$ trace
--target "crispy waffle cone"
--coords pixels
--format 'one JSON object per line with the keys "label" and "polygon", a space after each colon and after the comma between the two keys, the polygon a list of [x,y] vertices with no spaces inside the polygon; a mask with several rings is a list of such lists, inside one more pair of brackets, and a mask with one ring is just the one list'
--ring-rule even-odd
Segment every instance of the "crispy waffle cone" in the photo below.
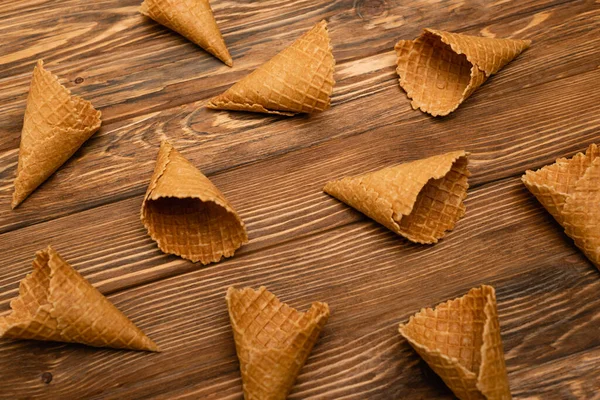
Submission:
{"label": "crispy waffle cone", "polygon": [[177,255],[195,262],[199,261],[203,264],[220,261],[222,257],[230,257],[242,244],[247,243],[248,239],[244,223],[224,196],[206,177],[165,140],[161,145],[155,169],[141,208],[141,219],[149,234],[163,252]]}
{"label": "crispy waffle cone", "polygon": [[403,236],[416,243],[435,243],[444,236],[446,231],[453,229],[456,223],[466,213],[463,201],[467,195],[469,173],[468,168],[467,152],[457,151],[382,169],[366,174],[329,182],[324,186],[324,191],[363,213],[394,232]]}
{"label": "crispy waffle cone", "polygon": [[242,376],[244,396],[246,400],[284,400],[294,384],[300,370],[303,366],[329,316],[329,307],[326,303],[315,302],[307,312],[300,312],[281,302],[263,286],[256,291],[250,288],[238,289],[229,287],[226,297]]}
{"label": "crispy waffle cone", "polygon": [[400,324],[399,329],[400,333],[426,362],[443,380],[459,399],[467,400],[498,400],[511,399],[509,384],[505,364],[499,325],[494,287],[484,286],[472,289],[464,296],[439,305],[434,309],[427,308],[412,316],[406,325]]}
{"label": "crispy waffle cone", "polygon": [[400,77],[400,85],[412,100],[412,107],[437,116],[445,116],[453,111],[493,74],[530,46],[530,40],[517,40],[477,37],[429,29],[425,29],[422,35],[413,41],[400,40],[395,47],[398,56],[397,71]]}
{"label": "crispy waffle cone", "polygon": [[330,105],[330,96],[332,92],[334,83],[333,74],[335,62],[333,56],[327,31],[327,23],[322,21],[269,61],[235,84],[222,94],[208,101],[207,107],[214,109],[235,110],[268,113],[286,115],[293,115],[297,113],[309,113],[326,110]]}
{"label": "crispy waffle cone", "polygon": [[232,60],[216,22],[208,0],[144,0],[140,7],[140,12],[166,27],[178,33],[199,46],[219,59],[229,66],[232,67]]}
{"label": "crispy waffle cone", "polygon": [[15,188],[12,201],[12,209],[16,207],[75,153],[84,142],[99,129],[101,122],[101,113],[93,108],[91,103],[79,97],[72,95],[70,91],[59,83],[57,77],[43,68],[43,61],[39,60],[34,68],[23,124],[19,154],[17,173],[14,183]]}
{"label": "crispy waffle cone", "polygon": [[579,153],[570,159],[560,158],[555,163],[536,171],[527,171],[522,180],[526,186],[555,219],[565,228],[565,232],[596,266],[600,269],[600,148],[595,144],[591,144],[585,154]]}
{"label": "crispy waffle cone", "polygon": [[64,260],[50,246],[45,250],[37,252],[33,263],[34,271],[20,282],[19,296],[11,302],[12,311],[8,316],[0,317],[0,338],[28,339],[80,343],[97,347],[106,347],[139,350],[158,351],[157,345],[150,339],[108,300]]}

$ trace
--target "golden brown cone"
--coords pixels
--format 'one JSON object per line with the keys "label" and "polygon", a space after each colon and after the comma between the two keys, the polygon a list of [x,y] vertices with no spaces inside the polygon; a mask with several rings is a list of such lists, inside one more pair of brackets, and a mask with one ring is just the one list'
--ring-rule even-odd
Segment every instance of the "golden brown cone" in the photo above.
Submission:
{"label": "golden brown cone", "polygon": [[453,111],[493,74],[499,70],[529,46],[532,41],[478,37],[429,29],[425,30],[415,41],[400,40],[395,47],[398,56],[397,65],[397,72],[400,77],[400,85],[406,92],[414,109],[418,108],[434,116],[445,116]]}
{"label": "golden brown cone", "polygon": [[299,372],[303,366],[329,316],[329,308],[327,304],[319,302],[313,303],[307,312],[300,312],[279,301],[276,296],[262,286],[256,291],[250,288],[238,289],[229,287],[226,297],[242,377],[245,400],[284,400],[293,386]]}
{"label": "golden brown cone", "polygon": [[232,60],[220,31],[218,27],[208,0],[144,0],[140,7],[140,13],[151,18],[162,25],[178,33],[199,46],[219,59],[229,66],[232,67]]}
{"label": "golden brown cone", "polygon": [[164,140],[161,144],[155,169],[141,208],[141,219],[149,234],[163,252],[177,255],[189,260],[206,264],[220,261],[222,257],[230,257],[242,244],[247,243],[248,239],[244,223],[222,193],[196,168],[169,143]]}
{"label": "golden brown cone", "polygon": [[24,200],[76,152],[86,140],[98,130],[101,124],[101,113],[93,108],[91,103],[79,97],[72,95],[70,91],[60,84],[57,77],[43,68],[43,61],[39,60],[34,68],[24,119],[21,137],[17,172],[14,184],[15,188],[11,205],[13,209]]}
{"label": "golden brown cone", "polygon": [[157,345],[150,339],[94,287],[64,260],[50,246],[45,250],[37,252],[33,263],[34,271],[20,282],[19,296],[11,302],[12,311],[8,316],[0,317],[0,338],[28,339],[79,343],[97,347],[106,347],[137,350],[158,351]]}
{"label": "golden brown cone", "polygon": [[579,153],[570,159],[560,158],[553,164],[544,167],[537,171],[527,171],[522,180],[529,190],[548,211],[564,228],[565,232],[586,255],[594,265],[600,269],[600,148],[595,144],[591,144],[585,154]]}
{"label": "golden brown cone", "polygon": [[324,191],[363,213],[394,232],[403,236],[416,243],[435,243],[444,236],[446,231],[453,229],[456,223],[466,213],[463,201],[467,195],[469,172],[467,154],[464,150],[453,152],[382,169],[374,172],[329,182],[324,186]]}
{"label": "golden brown cone", "polygon": [[327,110],[330,106],[330,96],[332,92],[334,83],[333,74],[335,63],[325,21],[322,21],[269,61],[235,84],[222,94],[211,99],[206,106],[213,109],[233,110],[259,112],[286,115],[293,115],[297,113],[308,113]]}
{"label": "golden brown cone", "polygon": [[495,292],[493,287],[484,285],[479,288],[471,289],[465,296],[438,305],[435,309],[427,308],[412,316],[406,325],[400,323],[399,332],[440,377],[460,400],[506,400],[511,399],[509,384],[506,370],[497,311]]}

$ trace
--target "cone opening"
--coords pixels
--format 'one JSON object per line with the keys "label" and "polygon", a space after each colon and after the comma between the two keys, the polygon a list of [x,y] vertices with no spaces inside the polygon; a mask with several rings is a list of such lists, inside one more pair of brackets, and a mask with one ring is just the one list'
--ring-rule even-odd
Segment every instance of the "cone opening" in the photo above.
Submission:
{"label": "cone opening", "polygon": [[[427,31],[411,43],[404,41],[396,47],[399,56],[397,72],[400,76],[400,85],[406,92],[409,98],[413,99],[414,106],[434,115],[446,115],[454,110],[467,97],[472,81],[473,69],[478,69],[467,58],[464,54],[459,54],[454,51],[451,46],[443,42],[439,36]],[[406,51],[407,44],[411,48]]]}
{"label": "cone opening", "polygon": [[[49,259],[49,255],[47,251],[41,251],[36,254],[36,258],[33,263],[34,268],[32,272],[25,277],[19,284],[19,296],[10,302],[11,313],[1,318],[6,324],[23,322],[32,319],[38,312],[41,307],[50,303],[50,281],[52,272],[48,265]],[[0,322],[0,335],[3,334],[1,327],[4,323]]]}
{"label": "cone opening", "polygon": [[[323,326],[329,315],[329,308],[326,303],[314,302],[306,312],[299,311],[285,303],[281,301],[264,287],[260,287],[257,291],[250,288],[238,289],[230,288],[226,297],[228,304],[231,321],[234,330],[243,335],[244,341],[255,348],[268,349],[280,349],[292,346],[298,341],[303,342],[311,340],[310,336],[316,326]],[[316,331],[316,336],[320,331],[320,327]]]}
{"label": "cone opening", "polygon": [[420,243],[435,243],[444,236],[446,231],[453,229],[456,223],[465,213],[466,208],[463,202],[467,195],[469,173],[467,168],[469,159],[465,155],[456,159],[448,173],[441,178],[435,179],[430,179],[419,193],[410,214],[406,215],[394,215],[394,220],[398,223],[400,233],[413,241]]}
{"label": "cone opening", "polygon": [[156,199],[146,199],[143,215],[152,238],[156,240],[163,251],[177,255],[195,262],[199,261],[205,264],[218,261],[223,257],[230,257],[247,239],[242,225],[237,216],[222,206],[213,201],[203,201],[197,198],[160,197]]}

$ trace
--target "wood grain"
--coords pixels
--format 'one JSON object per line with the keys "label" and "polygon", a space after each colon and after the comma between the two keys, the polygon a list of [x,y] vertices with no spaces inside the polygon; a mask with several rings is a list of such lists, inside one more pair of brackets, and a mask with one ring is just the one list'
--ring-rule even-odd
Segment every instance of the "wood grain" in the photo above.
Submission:
{"label": "wood grain", "polygon": [[[585,149],[590,142],[600,142],[600,35],[600,8],[597,1],[410,0],[260,1],[212,0],[213,9],[234,60],[234,69],[228,68],[186,40],[138,14],[136,1],[26,0],[0,3],[0,33],[4,39],[0,54],[0,312],[7,309],[37,250],[51,244],[165,350],[159,354],[145,354],[54,343],[0,341],[0,393],[20,398],[241,398],[241,382],[224,300],[228,285],[265,285],[293,306],[305,309],[314,300],[328,301],[333,314],[290,396],[295,399],[398,398],[452,398],[452,394],[397,333],[397,325],[422,308],[463,294],[470,288],[486,282],[497,287],[501,327],[511,387],[515,398],[566,399],[598,399],[600,358],[600,275],[518,180],[522,172]],[[458,149],[470,150],[472,175],[466,216],[438,246],[414,246],[320,191],[327,180]],[[228,260],[205,268],[160,252],[139,221],[139,209],[162,138],[167,138],[223,191],[247,224],[251,241]],[[399,38],[415,38],[424,26],[487,36],[533,39],[533,46],[491,79],[449,117],[437,120],[412,109],[397,84],[392,47]],[[288,118],[205,110],[203,103],[270,58],[320,19],[327,18],[337,64],[332,110],[317,115]],[[73,92],[93,102],[103,113],[103,127],[78,153],[13,213],[9,206],[24,108],[33,64],[39,57]],[[42,382],[42,373],[52,374],[51,383]]]}

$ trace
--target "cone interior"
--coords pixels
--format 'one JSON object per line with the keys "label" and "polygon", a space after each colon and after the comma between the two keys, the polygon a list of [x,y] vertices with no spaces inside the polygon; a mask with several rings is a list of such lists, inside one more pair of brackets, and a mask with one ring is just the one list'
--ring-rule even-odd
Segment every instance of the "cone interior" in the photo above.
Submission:
{"label": "cone interior", "polygon": [[79,97],[72,95],[70,91],[60,84],[57,77],[43,68],[43,63],[40,59],[34,69],[25,113],[20,145],[17,173],[14,184],[15,188],[12,201],[12,208],[16,207],[75,153],[85,141],[99,129],[101,122],[101,113],[93,108],[91,103]]}
{"label": "cone interior", "polygon": [[162,142],[156,167],[142,207],[141,218],[150,235],[158,244],[161,250],[167,253],[175,254],[195,262],[199,261],[203,264],[220,261],[222,257],[231,257],[240,246],[248,241],[244,224],[220,191],[197,169],[182,156],[167,142]]}
{"label": "cone interior", "polygon": [[299,38],[291,45],[220,95],[211,99],[206,106],[213,109],[235,110],[290,115],[298,113],[308,113],[327,110],[330,106],[330,98],[334,84],[333,73],[335,63],[325,21],[321,22]]}
{"label": "cone interior", "polygon": [[510,398],[510,394],[498,322],[494,288],[485,285],[480,288],[471,289],[465,296],[440,304],[434,309],[427,308],[412,316],[406,325],[400,324],[400,332],[417,352],[444,381],[453,392],[461,399],[493,399]]}
{"label": "cone interior", "polygon": [[140,7],[140,12],[166,27],[178,33],[199,46],[219,59],[229,66],[232,67],[232,60],[220,31],[218,27],[208,0],[144,0]]}
{"label": "cone interior", "polygon": [[495,73],[529,46],[530,41],[479,37],[457,34],[429,29],[426,30],[414,41],[401,40],[394,46],[398,56],[397,71],[400,77],[400,85],[411,99],[413,108],[418,108],[434,116],[445,116],[453,111],[480,86],[481,86],[490,75]]}
{"label": "cone interior", "polygon": [[395,232],[417,243],[435,243],[444,236],[446,231],[453,229],[456,223],[465,213],[464,200],[467,194],[469,173],[467,168],[468,164],[467,153],[462,150],[387,168],[355,177],[347,177],[337,181],[327,182],[324,191],[351,206]]}
{"label": "cone interior", "polygon": [[18,297],[11,302],[12,311],[8,316],[0,317],[0,337],[6,338],[83,343],[92,346],[158,351],[158,347],[123,314],[52,249],[48,249],[38,252],[33,263],[34,271],[20,282]]}
{"label": "cone interior", "polygon": [[426,32],[414,41],[400,41],[395,47],[398,57],[398,64],[397,71],[400,77],[400,84],[412,101],[413,108],[418,108],[435,116],[444,116],[455,110],[470,94],[486,80],[485,74],[469,61],[464,54],[458,54],[452,50],[451,46],[445,43],[436,35]]}
{"label": "cone interior", "polygon": [[300,312],[279,301],[275,296],[263,287],[256,290],[248,288],[238,290],[230,287],[226,297],[242,375],[245,399],[283,399],[287,396],[329,316],[328,304],[317,302],[312,304],[308,312]]}
{"label": "cone interior", "polygon": [[600,165],[600,150],[597,145],[591,144],[585,154],[579,153],[570,159],[563,158],[559,159],[553,164],[544,167],[537,171],[527,171],[522,180],[526,186],[538,200],[563,227],[568,236],[574,239],[575,243],[598,268],[600,268],[600,221],[598,217],[600,205],[600,180],[598,176]]}

